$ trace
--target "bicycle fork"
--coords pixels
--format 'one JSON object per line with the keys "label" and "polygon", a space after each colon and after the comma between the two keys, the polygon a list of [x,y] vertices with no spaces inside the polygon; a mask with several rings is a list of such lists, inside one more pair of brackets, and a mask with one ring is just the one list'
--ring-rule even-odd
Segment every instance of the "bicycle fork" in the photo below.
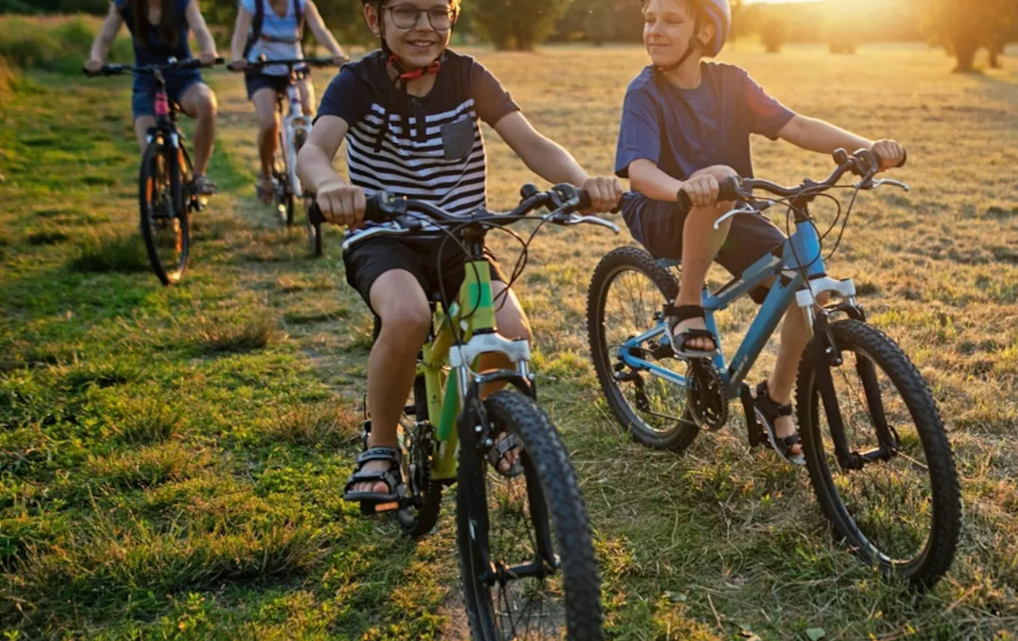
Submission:
{"label": "bicycle fork", "polygon": [[[531,482],[533,472],[531,459],[521,450],[520,458],[527,484],[527,496],[530,507],[530,518],[534,528],[537,556],[529,562],[509,567],[492,562],[487,538],[489,530],[485,466],[481,463],[496,442],[481,396],[484,386],[494,382],[505,381],[536,401],[536,391],[533,377],[529,369],[529,343],[524,340],[511,341],[495,334],[474,335],[466,345],[453,347],[450,353],[450,362],[454,364],[455,380],[463,400],[462,409],[456,421],[461,447],[476,452],[475,456],[466,458],[469,462],[461,472],[461,482],[466,481],[473,490],[469,493],[470,537],[477,543],[482,567],[487,569],[481,578],[489,585],[527,577],[543,578],[557,571],[559,562],[554,552],[547,504],[540,484]],[[516,370],[497,370],[481,374],[472,374],[466,363],[485,353],[500,353],[516,364]]]}
{"label": "bicycle fork", "polygon": [[[823,404],[828,425],[835,448],[836,459],[843,470],[859,470],[871,462],[891,460],[898,452],[897,440],[887,423],[874,364],[870,359],[856,355],[856,370],[862,382],[867,407],[877,434],[879,446],[864,452],[850,450],[847,443],[844,423],[834,386],[833,369],[841,367],[844,362],[831,330],[827,310],[817,313],[814,319],[814,337],[809,346],[814,363],[814,374]],[[843,303],[838,307],[860,321],[864,320],[863,312],[853,305]]]}

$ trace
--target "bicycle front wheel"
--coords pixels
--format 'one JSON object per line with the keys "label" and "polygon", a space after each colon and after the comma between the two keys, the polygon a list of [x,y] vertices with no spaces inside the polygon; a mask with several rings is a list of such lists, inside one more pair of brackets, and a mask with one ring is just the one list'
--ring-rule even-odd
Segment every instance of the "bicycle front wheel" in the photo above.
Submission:
{"label": "bicycle front wheel", "polygon": [[[931,587],[950,567],[957,547],[961,518],[960,494],[956,470],[947,436],[932,396],[920,373],[892,340],[877,329],[856,320],[843,320],[829,326],[844,363],[838,366],[823,365],[827,372],[818,372],[811,344],[800,364],[797,387],[798,417],[809,474],[820,504],[837,533],[863,562],[878,566],[886,575],[904,578],[917,587]],[[836,457],[834,434],[822,390],[828,371],[832,380],[835,403],[848,452],[860,455],[868,462],[843,468]]]}
{"label": "bicycle front wheel", "polygon": [[153,270],[163,284],[168,285],[179,283],[187,267],[189,252],[189,231],[188,212],[183,192],[183,179],[176,161],[176,151],[160,140],[156,140],[148,145],[142,160],[139,179],[140,227]]}
{"label": "bicycle front wheel", "polygon": [[459,562],[470,629],[476,641],[567,639],[578,641],[598,641],[603,639],[600,589],[587,514],[566,450],[550,420],[531,398],[515,391],[501,391],[488,398],[484,403],[493,439],[516,436],[523,473],[510,479],[495,470],[477,448],[461,444],[457,495],[457,515]]}
{"label": "bicycle front wheel", "polygon": [[[308,213],[309,206],[314,202],[312,198],[302,194],[302,198],[304,210],[304,217],[308,246],[313,257],[320,257],[323,253],[323,248],[322,231],[320,222],[312,221]],[[298,129],[294,135],[294,142],[295,154],[300,151],[306,141],[307,133],[302,129]]]}

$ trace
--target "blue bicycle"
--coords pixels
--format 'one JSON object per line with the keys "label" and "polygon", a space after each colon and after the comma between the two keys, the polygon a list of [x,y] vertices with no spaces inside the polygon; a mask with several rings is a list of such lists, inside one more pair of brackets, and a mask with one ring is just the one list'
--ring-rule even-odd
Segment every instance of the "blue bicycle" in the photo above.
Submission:
{"label": "blue bicycle", "polygon": [[[822,183],[807,179],[797,187],[784,187],[765,180],[732,178],[722,184],[721,199],[741,203],[717,222],[736,215],[757,215],[776,204],[787,208],[796,228],[779,251],[766,255],[716,292],[703,291],[702,301],[708,330],[720,337],[714,315],[759,286],[771,282],[769,293],[729,363],[720,348],[712,359],[677,360],[673,352],[667,312],[679,292],[676,261],[657,260],[639,247],[619,247],[605,256],[595,269],[588,296],[588,329],[592,356],[599,381],[614,416],[641,444],[681,452],[704,430],[715,431],[727,424],[729,400],[741,399],[750,447],[768,443],[745,378],[792,301],[806,314],[813,335],[800,361],[796,389],[797,421],[810,478],[819,502],[836,533],[860,559],[919,587],[932,587],[949,568],[957,547],[961,517],[959,486],[951,449],[935,403],[922,376],[893,340],[867,323],[853,281],[828,277],[819,231],[808,209],[814,200],[832,189],[854,189],[856,193],[889,184],[909,189],[898,181],[874,179],[880,160],[867,150],[850,155],[841,149],[833,155],[838,168]],[[777,200],[754,200],[754,191],[770,192]],[[854,185],[837,184],[847,173],[859,177]],[[852,209],[850,204],[842,220],[842,233]],[[683,363],[684,374],[672,370]]]}

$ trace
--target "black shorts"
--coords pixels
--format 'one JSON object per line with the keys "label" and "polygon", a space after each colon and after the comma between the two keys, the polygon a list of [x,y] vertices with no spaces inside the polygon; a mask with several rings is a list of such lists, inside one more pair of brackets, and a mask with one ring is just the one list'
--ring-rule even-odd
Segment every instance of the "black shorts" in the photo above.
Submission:
{"label": "black shorts", "polygon": [[[683,233],[686,214],[679,211],[678,203],[652,200],[635,194],[627,194],[626,198],[644,198],[642,207],[633,207],[624,217],[632,235],[639,242],[656,258],[681,260]],[[787,238],[770,220],[758,215],[738,215],[733,218],[729,234],[714,260],[734,276],[739,276],[763,256],[780,249]],[[762,303],[768,292],[766,287],[760,286],[750,291],[750,295],[755,302]]]}
{"label": "black shorts", "polygon": [[[256,92],[263,88],[271,88],[277,93],[285,96],[289,82],[289,76],[285,75],[270,75],[257,73],[259,74],[245,74],[245,83],[248,99],[251,100]],[[310,81],[310,70],[303,70],[303,80],[298,79],[298,84],[304,80]]]}
{"label": "black shorts", "polygon": [[[438,264],[439,250],[444,237],[432,237],[402,238],[381,236],[367,240],[343,254],[347,282],[356,289],[370,308],[370,290],[374,282],[385,272],[400,269],[410,272],[420,284],[429,300],[439,300],[442,285],[451,301],[456,299],[465,274],[464,253],[459,244],[449,240],[445,243],[441,256],[441,268]],[[492,254],[485,249],[491,280],[508,282]]]}

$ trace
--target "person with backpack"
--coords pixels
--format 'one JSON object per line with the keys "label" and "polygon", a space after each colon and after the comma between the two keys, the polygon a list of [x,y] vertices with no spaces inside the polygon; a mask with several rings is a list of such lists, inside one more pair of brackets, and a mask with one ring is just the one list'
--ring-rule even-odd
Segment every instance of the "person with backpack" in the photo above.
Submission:
{"label": "person with backpack", "polygon": [[[254,103],[259,124],[257,139],[261,168],[257,186],[259,200],[267,204],[272,202],[274,187],[272,183],[272,164],[278,141],[280,123],[276,105],[280,96],[285,96],[289,73],[286,66],[268,66],[257,72],[249,71],[249,63],[258,60],[263,56],[268,60],[303,59],[301,40],[305,21],[320,44],[324,45],[332,55],[337,66],[343,65],[348,59],[338,43],[326,27],[314,3],[310,0],[240,0],[238,13],[231,44],[231,71],[246,71],[245,81],[248,98]],[[310,115],[314,113],[315,95],[308,68],[301,70],[303,76],[298,84],[304,113]]]}

